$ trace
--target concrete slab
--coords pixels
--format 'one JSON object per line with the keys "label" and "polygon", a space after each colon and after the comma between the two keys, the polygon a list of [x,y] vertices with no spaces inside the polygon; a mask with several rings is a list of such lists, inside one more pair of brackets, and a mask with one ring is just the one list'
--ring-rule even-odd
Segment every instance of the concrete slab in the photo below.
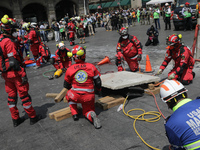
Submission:
{"label": "concrete slab", "polygon": [[101,74],[102,85],[103,87],[108,88],[114,90],[116,90],[126,88],[131,86],[135,86],[143,84],[145,84],[153,82],[160,81],[160,78],[156,76],[152,76],[147,74],[143,74],[131,72],[126,71],[122,71],[120,72],[116,72],[108,74],[102,75]]}

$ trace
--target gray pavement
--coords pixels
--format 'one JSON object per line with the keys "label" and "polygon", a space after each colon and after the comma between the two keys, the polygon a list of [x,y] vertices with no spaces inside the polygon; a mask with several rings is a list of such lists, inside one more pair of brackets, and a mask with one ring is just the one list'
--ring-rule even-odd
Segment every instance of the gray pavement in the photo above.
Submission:
{"label": "gray pavement", "polygon": [[[41,75],[45,72],[55,68],[50,65],[46,65],[34,71],[32,67],[27,68],[27,72],[29,80],[30,88],[29,93],[32,98],[33,105],[37,113],[42,115],[43,119],[34,125],[33,126],[29,125],[29,120],[21,105],[20,98],[18,101],[19,114],[27,119],[22,124],[15,128],[13,126],[9,110],[7,104],[7,95],[4,88],[4,80],[0,78],[0,99],[1,103],[0,108],[0,149],[5,150],[85,150],[149,150],[150,148],[146,146],[136,134],[133,128],[133,124],[134,120],[124,115],[122,111],[117,112],[118,105],[108,110],[104,111],[97,107],[96,111],[102,124],[102,128],[98,130],[82,116],[76,123],[70,118],[57,122],[54,120],[49,119],[48,114],[52,112],[68,106],[68,104],[63,102],[55,103],[53,99],[44,97],[46,93],[57,93],[61,91],[63,87],[64,75],[57,79],[49,80]],[[119,35],[116,31],[112,31],[106,32],[104,28],[97,28],[95,36],[86,37],[87,55],[86,61],[92,63],[98,62],[106,56],[110,57],[111,63],[100,66],[99,69],[102,74],[109,71],[116,72],[117,68],[114,64],[115,50]],[[185,32],[181,31],[164,31],[164,25],[161,20],[161,27],[159,39],[160,43],[158,46],[143,47],[143,59],[140,64],[142,69],[145,69],[146,60],[145,60],[147,53],[149,56],[153,70],[157,71],[164,58],[166,44],[165,40],[167,35],[174,33],[182,33],[183,37],[183,40],[187,46],[191,47],[194,37],[194,30]],[[164,119],[162,118],[157,122],[152,123],[141,121],[136,121],[136,128],[138,132],[145,141],[152,146],[160,149],[169,144],[164,132]],[[131,99],[125,107],[126,112],[131,109],[138,108],[144,109],[146,111],[157,111],[157,109],[153,97],[146,94],[143,95],[145,96]],[[193,99],[199,96],[200,87],[199,86],[200,81],[199,76],[199,64],[195,64],[196,77],[192,85],[186,86],[189,97]],[[144,45],[147,39],[146,32],[150,25],[145,25],[141,26],[137,24],[135,27],[129,27],[129,33],[135,35],[142,43]],[[163,114],[168,117],[172,112],[160,99],[158,93],[156,96],[158,104]],[[56,50],[56,42],[52,41],[47,43],[53,54]],[[172,65],[171,63],[160,77],[162,79],[166,77],[168,72],[171,69]],[[66,41],[66,47],[71,48],[68,41]],[[142,112],[136,111],[132,115],[140,114]],[[99,99],[97,95],[95,99]],[[79,42],[77,39],[75,42]]]}

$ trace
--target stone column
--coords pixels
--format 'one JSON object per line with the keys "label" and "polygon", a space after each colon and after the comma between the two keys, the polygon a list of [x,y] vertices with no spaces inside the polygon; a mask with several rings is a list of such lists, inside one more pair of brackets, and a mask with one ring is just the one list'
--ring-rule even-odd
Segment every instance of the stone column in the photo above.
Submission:
{"label": "stone column", "polygon": [[[79,7],[78,12],[79,17],[81,15],[85,15],[89,13],[88,2],[88,0],[78,0],[78,9]],[[85,7],[84,5],[85,3]]]}
{"label": "stone column", "polygon": [[12,13],[13,11],[13,18],[15,18],[20,21],[20,20],[24,19],[22,17],[21,9],[21,5],[20,1],[12,1],[10,4],[13,9]]}
{"label": "stone column", "polygon": [[54,18],[56,21],[56,14],[54,6],[54,1],[52,0],[48,0],[47,5],[47,11],[48,21],[50,25],[52,21]]}

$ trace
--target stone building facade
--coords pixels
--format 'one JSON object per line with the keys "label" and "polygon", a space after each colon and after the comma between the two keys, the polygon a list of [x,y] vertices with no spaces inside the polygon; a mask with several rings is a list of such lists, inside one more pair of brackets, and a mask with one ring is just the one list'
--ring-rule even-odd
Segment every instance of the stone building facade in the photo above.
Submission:
{"label": "stone building facade", "polygon": [[79,15],[84,14],[82,15],[88,14],[89,11],[88,6],[88,0],[0,0],[0,16],[1,18],[4,14],[8,14],[10,18],[11,17],[18,19],[25,19],[23,20],[30,19],[36,19],[36,21],[47,21],[51,22],[53,18],[58,20],[62,18],[67,14],[71,17],[74,15]]}

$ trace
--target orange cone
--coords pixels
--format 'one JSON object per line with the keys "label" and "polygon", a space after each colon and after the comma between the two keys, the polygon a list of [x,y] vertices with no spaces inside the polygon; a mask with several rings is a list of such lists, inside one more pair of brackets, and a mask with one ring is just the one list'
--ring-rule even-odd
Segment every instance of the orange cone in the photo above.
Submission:
{"label": "orange cone", "polygon": [[146,67],[145,72],[152,72],[152,70],[150,60],[148,54],[146,57]]}
{"label": "orange cone", "polygon": [[111,62],[110,61],[108,56],[104,56],[106,57],[96,65],[101,65],[107,63]]}

